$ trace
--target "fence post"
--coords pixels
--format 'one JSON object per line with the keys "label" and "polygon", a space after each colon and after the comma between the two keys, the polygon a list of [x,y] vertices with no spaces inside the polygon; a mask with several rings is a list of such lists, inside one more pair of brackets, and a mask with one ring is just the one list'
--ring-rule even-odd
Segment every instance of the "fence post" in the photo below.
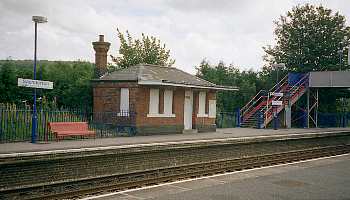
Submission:
{"label": "fence post", "polygon": [[258,111],[256,116],[257,118],[257,128],[260,129],[264,127],[263,121],[264,123],[263,119],[264,117],[262,112],[260,111]]}
{"label": "fence post", "polygon": [[[219,128],[223,128],[224,118],[224,113],[221,113],[221,127]],[[204,126],[204,123],[203,124]]]}
{"label": "fence post", "polygon": [[273,124],[274,130],[277,130],[278,128],[279,119],[278,118],[277,107],[276,106],[272,109],[274,109],[273,116]]}
{"label": "fence post", "polygon": [[308,115],[307,117],[307,112],[305,109],[303,112],[303,118],[302,116],[303,124],[303,128],[307,128],[308,124],[307,126],[307,121]]}
{"label": "fence post", "polygon": [[240,107],[236,108],[236,127],[241,127],[241,119],[240,112],[240,108],[238,108]]}

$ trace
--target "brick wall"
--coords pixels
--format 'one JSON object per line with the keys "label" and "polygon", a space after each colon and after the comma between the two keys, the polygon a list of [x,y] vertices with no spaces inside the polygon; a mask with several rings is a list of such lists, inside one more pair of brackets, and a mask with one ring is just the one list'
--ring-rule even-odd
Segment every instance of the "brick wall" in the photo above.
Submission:
{"label": "brick wall", "polygon": [[[150,87],[140,86],[135,82],[95,82],[93,91],[94,99],[94,113],[112,112],[119,113],[120,95],[120,88],[129,88],[129,94],[130,110],[136,112],[136,116],[135,123],[137,128],[138,134],[150,134],[173,133],[182,133],[184,122],[184,97],[185,89],[177,87],[170,88],[160,87],[160,98],[159,113],[163,113],[163,93],[165,89],[173,89],[173,112],[176,117],[146,117],[149,111]],[[201,117],[197,117],[198,109],[198,91],[194,90],[194,94],[193,127],[199,129],[199,131],[215,131],[215,118]],[[207,93],[206,108],[208,105],[208,101],[216,98],[216,92],[211,90]],[[106,117],[103,122],[111,123],[115,123],[112,118]]]}
{"label": "brick wall", "polygon": [[[116,116],[115,118],[116,113],[120,112],[120,88],[129,88],[129,107],[130,111],[135,111],[136,99],[138,89],[138,85],[134,82],[93,82],[93,104],[94,120],[95,122],[110,123],[116,123]],[[114,117],[109,116],[108,113],[113,113]]]}
{"label": "brick wall", "polygon": [[[196,116],[194,122],[195,128],[198,129],[199,132],[203,132],[214,131],[216,130],[215,119],[216,118],[202,117],[197,117],[198,111],[199,95],[199,91],[195,91],[194,94],[194,115]],[[209,112],[208,108],[209,102],[209,100],[215,100],[216,98],[216,92],[212,90],[208,90],[206,96],[206,107],[205,111],[207,115]]]}
{"label": "brick wall", "polygon": [[[184,90],[177,88],[173,90],[173,112],[175,115],[175,117],[146,117],[149,112],[150,87],[139,87],[138,90],[136,100],[138,102],[136,106],[137,117],[136,118],[136,123],[140,133],[146,134],[150,134],[165,133],[181,133],[183,129],[183,114]],[[165,91],[163,87],[160,91],[160,106],[163,106],[163,99],[162,101],[163,96],[161,91]],[[160,111],[161,112],[163,111],[163,107]]]}

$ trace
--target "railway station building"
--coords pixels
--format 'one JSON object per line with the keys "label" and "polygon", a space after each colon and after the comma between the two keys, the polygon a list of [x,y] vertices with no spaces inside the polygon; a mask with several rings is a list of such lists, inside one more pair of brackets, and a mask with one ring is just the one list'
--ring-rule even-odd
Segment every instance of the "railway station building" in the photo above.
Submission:
{"label": "railway station building", "polygon": [[93,80],[93,105],[95,122],[103,123],[118,127],[122,125],[133,127],[136,134],[140,135],[177,133],[190,132],[201,132],[216,131],[215,121],[216,117],[216,92],[222,90],[237,91],[237,87],[217,85],[192,75],[174,67],[161,66],[145,64],[141,64],[110,73],[106,73],[107,53],[97,51],[108,51],[109,43],[103,41],[103,37],[100,36],[100,41],[93,43],[96,54],[96,67],[103,75],[98,79]]}

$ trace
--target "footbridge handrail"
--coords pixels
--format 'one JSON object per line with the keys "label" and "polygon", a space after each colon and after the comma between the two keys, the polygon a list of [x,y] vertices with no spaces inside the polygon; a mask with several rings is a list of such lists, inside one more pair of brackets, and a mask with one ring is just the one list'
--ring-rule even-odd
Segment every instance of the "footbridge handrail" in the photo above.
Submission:
{"label": "footbridge handrail", "polygon": [[[304,86],[307,81],[307,79],[309,75],[310,74],[305,74],[297,83],[293,84],[293,86],[288,90],[293,92],[290,95],[291,98],[296,92],[293,91],[298,91],[300,87],[300,86]],[[270,116],[266,116],[271,113],[271,109],[272,107],[268,109],[267,108],[265,112],[264,113],[265,119],[269,117]],[[280,100],[284,97],[277,97],[276,100]],[[268,102],[267,101],[266,106],[269,106],[270,102]],[[280,105],[283,106],[285,105]],[[266,121],[265,122],[266,124]]]}
{"label": "footbridge handrail", "polygon": [[254,104],[258,102],[263,98],[266,98],[267,96],[262,94],[264,93],[262,92],[269,93],[272,91],[275,92],[280,88],[277,88],[277,86],[281,86],[285,84],[286,80],[288,79],[288,75],[286,75],[276,84],[270,89],[268,91],[264,90],[260,90],[246,105],[241,108],[240,112],[240,116],[244,117],[244,115],[248,113],[253,106],[254,108]]}
{"label": "footbridge handrail", "polygon": [[262,96],[260,94],[263,92],[265,92],[265,90],[260,90],[246,105],[241,108],[240,113],[241,111],[241,116],[243,116],[253,105],[256,101],[254,101],[258,96],[260,97],[256,100],[260,100]]}
{"label": "footbridge handrail", "polygon": [[274,91],[272,92],[276,92],[278,88],[275,87],[280,86],[284,85],[282,83],[286,81],[287,78],[288,80],[288,73],[285,77],[284,75],[284,78],[283,78],[269,90],[269,92]]}

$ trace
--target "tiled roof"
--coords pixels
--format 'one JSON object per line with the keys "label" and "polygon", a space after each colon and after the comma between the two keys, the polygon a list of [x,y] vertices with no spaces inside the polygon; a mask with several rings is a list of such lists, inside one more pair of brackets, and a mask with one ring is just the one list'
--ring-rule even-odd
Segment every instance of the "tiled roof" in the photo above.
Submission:
{"label": "tiled roof", "polygon": [[[176,84],[197,86],[212,87],[217,87],[219,86],[215,84],[197,77],[174,67],[167,67],[155,65],[143,64],[138,65],[129,67],[129,68],[116,71],[105,75],[98,80],[101,81],[127,81],[150,82],[157,82],[167,84]],[[234,86],[230,89],[235,88]],[[221,87],[225,86],[220,86]]]}

